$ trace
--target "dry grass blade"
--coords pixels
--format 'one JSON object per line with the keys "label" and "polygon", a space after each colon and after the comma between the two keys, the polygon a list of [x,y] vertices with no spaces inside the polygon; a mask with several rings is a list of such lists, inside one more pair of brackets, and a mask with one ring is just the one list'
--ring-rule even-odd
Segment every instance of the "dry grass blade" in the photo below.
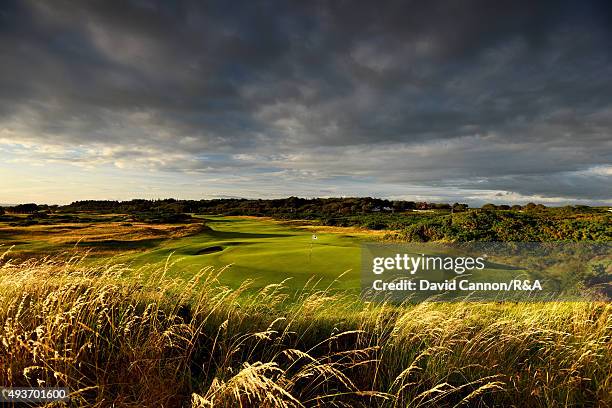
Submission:
{"label": "dry grass blade", "polygon": [[283,284],[272,285],[255,294],[247,280],[234,290],[218,284],[221,271],[206,267],[188,281],[172,278],[167,272],[172,262],[135,268],[116,262],[95,263],[73,253],[39,259],[12,261],[9,250],[0,255],[0,384],[7,386],[66,386],[73,390],[71,406],[167,406],[270,408],[327,407],[510,406],[518,401],[529,407],[570,406],[610,406],[612,377],[612,305],[605,303],[529,303],[509,304],[475,303],[400,305],[363,303],[346,293],[336,293],[305,288],[289,306]]}

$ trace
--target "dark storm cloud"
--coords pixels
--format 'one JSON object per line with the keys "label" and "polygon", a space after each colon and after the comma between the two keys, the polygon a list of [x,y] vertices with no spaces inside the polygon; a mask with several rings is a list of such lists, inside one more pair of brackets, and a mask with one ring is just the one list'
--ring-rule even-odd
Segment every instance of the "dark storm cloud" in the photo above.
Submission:
{"label": "dark storm cloud", "polygon": [[385,183],[500,190],[535,196],[605,200],[611,197],[606,185],[610,180],[612,112],[612,16],[607,2],[472,1],[412,2],[199,2],[102,1],[4,2],[0,9],[0,138],[45,154],[46,146],[79,150],[66,160],[140,164],[172,171],[230,172],[268,171],[272,174],[321,178],[354,177]]}

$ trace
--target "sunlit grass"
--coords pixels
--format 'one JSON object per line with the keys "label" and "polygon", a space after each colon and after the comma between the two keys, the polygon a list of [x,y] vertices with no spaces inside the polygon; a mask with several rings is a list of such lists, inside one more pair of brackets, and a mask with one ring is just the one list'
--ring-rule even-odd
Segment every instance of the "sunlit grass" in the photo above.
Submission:
{"label": "sunlit grass", "polygon": [[612,374],[612,306],[604,303],[427,303],[402,307],[361,302],[353,296],[308,285],[300,292],[286,291],[282,284],[270,286],[251,294],[248,281],[236,290],[220,286],[217,277],[224,271],[204,268],[187,282],[168,276],[169,265],[148,265],[136,270],[122,264],[91,265],[80,254],[13,262],[7,254],[0,262],[0,384],[7,386],[68,386],[72,391],[71,406],[125,406],[282,407],[344,406],[348,407],[501,406],[553,407],[560,406],[608,406],[611,402]]}

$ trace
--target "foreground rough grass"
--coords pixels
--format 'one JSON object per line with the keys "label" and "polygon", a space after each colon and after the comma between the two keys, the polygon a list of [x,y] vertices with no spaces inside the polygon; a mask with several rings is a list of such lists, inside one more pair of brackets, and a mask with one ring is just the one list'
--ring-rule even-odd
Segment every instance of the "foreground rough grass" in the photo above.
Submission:
{"label": "foreground rough grass", "polygon": [[492,304],[423,304],[403,307],[364,304],[347,295],[307,287],[293,299],[284,293],[281,285],[271,285],[255,295],[245,295],[248,283],[236,291],[218,286],[214,270],[205,269],[188,282],[172,280],[165,275],[169,265],[133,270],[124,265],[86,266],[81,256],[12,261],[5,255],[0,262],[0,384],[7,386],[67,386],[73,391],[70,406],[235,407],[342,407],[517,406],[540,407],[575,406],[610,406],[612,402],[612,306],[602,303]]}

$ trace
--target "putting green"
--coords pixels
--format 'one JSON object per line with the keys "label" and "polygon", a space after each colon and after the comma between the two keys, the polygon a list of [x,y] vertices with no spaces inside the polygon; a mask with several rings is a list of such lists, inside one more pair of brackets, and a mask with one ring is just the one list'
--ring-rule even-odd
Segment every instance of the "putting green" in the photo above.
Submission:
{"label": "putting green", "polygon": [[239,217],[206,216],[206,223],[211,229],[192,236],[165,241],[157,247],[142,253],[129,255],[128,259],[136,265],[165,262],[170,255],[173,265],[169,274],[183,277],[187,279],[202,268],[209,266],[220,268],[230,265],[221,276],[221,283],[237,288],[245,279],[253,280],[253,287],[257,288],[288,279],[287,286],[293,289],[302,289],[309,279],[313,278],[320,281],[319,287],[326,287],[342,274],[346,273],[333,287],[340,289],[353,289],[358,292],[360,285],[360,243],[368,239],[367,234],[316,233],[316,239],[313,239],[313,232],[303,229],[291,227],[271,220]]}

